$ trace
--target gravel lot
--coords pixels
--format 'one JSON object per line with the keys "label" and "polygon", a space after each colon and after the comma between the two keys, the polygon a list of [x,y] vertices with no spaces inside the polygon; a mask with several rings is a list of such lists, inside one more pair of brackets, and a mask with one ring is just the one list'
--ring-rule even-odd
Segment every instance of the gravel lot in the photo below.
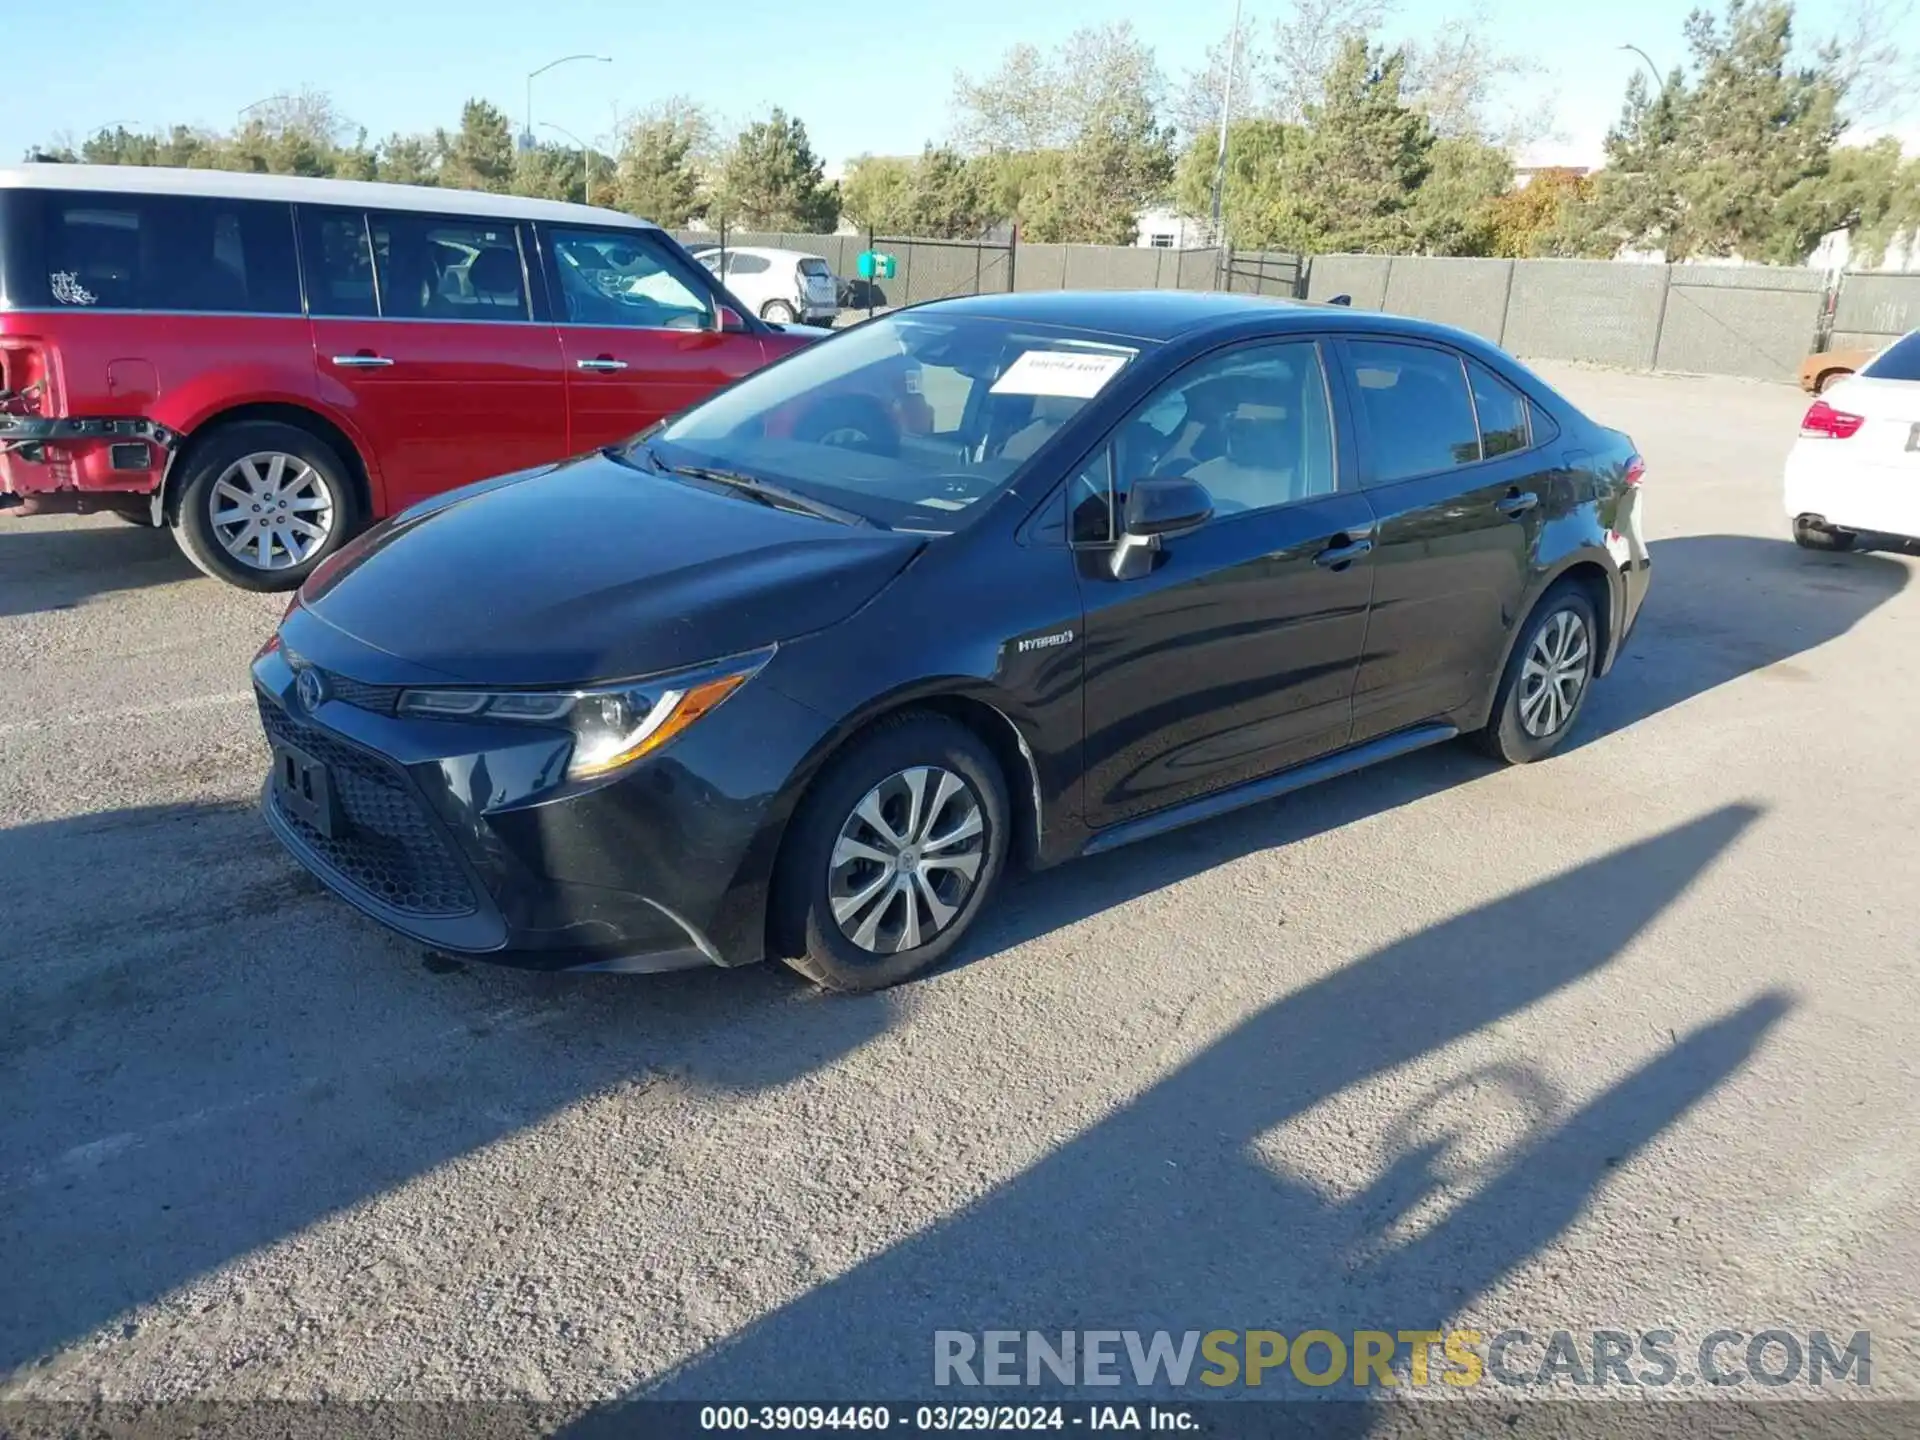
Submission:
{"label": "gravel lot", "polygon": [[776,968],[655,978],[547,978],[429,959],[315,889],[271,844],[251,806],[264,761],[245,668],[282,606],[200,580],[165,537],[104,518],[0,525],[0,1397],[906,1397],[928,1391],[935,1328],[1593,1328],[1872,1330],[1874,1393],[1920,1397],[1920,1138],[1920,969],[1919,559],[1798,553],[1775,506],[1779,467],[1805,400],[1786,386],[1552,368],[1551,379],[1643,446],[1657,577],[1642,627],[1570,752],[1507,772],[1451,746],[1017,886],[955,968],[880,998],[822,998]]}

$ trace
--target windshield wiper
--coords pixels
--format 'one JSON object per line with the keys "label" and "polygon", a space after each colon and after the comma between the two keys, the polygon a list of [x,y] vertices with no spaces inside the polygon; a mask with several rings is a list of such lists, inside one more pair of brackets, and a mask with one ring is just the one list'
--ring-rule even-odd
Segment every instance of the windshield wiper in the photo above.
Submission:
{"label": "windshield wiper", "polygon": [[737,491],[771,507],[802,513],[852,526],[869,526],[873,523],[867,517],[762,479],[723,469],[703,466],[670,466],[653,455],[653,462],[665,472],[723,486]]}

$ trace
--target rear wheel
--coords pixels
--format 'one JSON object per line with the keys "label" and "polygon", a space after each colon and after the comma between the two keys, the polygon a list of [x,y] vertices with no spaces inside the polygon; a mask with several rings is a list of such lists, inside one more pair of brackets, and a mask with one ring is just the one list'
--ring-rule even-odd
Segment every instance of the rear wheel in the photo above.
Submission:
{"label": "rear wheel", "polygon": [[1546,594],[1531,616],[1510,656],[1487,727],[1476,737],[1484,751],[1510,764],[1530,763],[1551,753],[1570,733],[1586,701],[1597,666],[1599,635],[1593,604],[1577,585],[1563,584]]}
{"label": "rear wheel", "polygon": [[190,559],[207,574],[248,591],[292,590],[358,529],[363,513],[347,464],[329,444],[303,428],[275,421],[244,421],[221,427],[195,447],[171,517],[176,539]]}
{"label": "rear wheel", "polygon": [[1815,394],[1823,394],[1841,380],[1850,376],[1853,372],[1847,370],[1837,369],[1822,373],[1816,380]]}
{"label": "rear wheel", "polygon": [[1802,548],[1823,552],[1844,552],[1854,550],[1859,537],[1853,532],[1834,529],[1804,516],[1794,521],[1793,536],[1796,544]]}
{"label": "rear wheel", "polygon": [[768,303],[761,309],[761,318],[771,323],[784,325],[794,323],[796,318],[794,307],[782,301],[773,301]]}
{"label": "rear wheel", "polygon": [[969,729],[941,715],[910,714],[887,720],[830,765],[798,812],[775,885],[772,934],[787,964],[823,987],[844,992],[874,991],[897,983],[944,960],[964,937],[995,887],[1007,854],[1008,804],[1003,778],[990,751]]}

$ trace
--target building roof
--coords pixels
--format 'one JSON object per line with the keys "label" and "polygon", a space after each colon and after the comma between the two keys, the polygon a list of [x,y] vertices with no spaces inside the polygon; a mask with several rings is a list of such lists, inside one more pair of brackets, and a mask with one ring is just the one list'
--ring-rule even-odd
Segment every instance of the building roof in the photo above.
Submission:
{"label": "building roof", "polygon": [[450,188],[262,174],[211,169],[72,164],[40,162],[0,169],[0,188],[52,189],[95,193],[183,195],[389,210],[412,210],[498,219],[564,221],[655,229],[652,223],[614,210],[541,199]]}

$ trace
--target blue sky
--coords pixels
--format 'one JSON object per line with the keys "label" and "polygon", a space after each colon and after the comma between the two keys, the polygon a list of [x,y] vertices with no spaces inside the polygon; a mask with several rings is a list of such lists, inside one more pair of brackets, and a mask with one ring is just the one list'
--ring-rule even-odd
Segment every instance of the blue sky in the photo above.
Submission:
{"label": "blue sky", "polygon": [[[691,94],[731,121],[780,105],[806,120],[818,151],[835,167],[860,152],[903,153],[945,133],[954,69],[985,70],[1015,41],[1049,45],[1081,26],[1128,18],[1177,79],[1229,25],[1233,0],[1135,0],[1131,5],[1079,0],[896,0],[887,6],[766,0],[625,4],[570,0],[385,0],[332,0],[327,6],[262,6],[258,0],[196,0],[183,6],[148,0],[92,0],[73,9],[8,20],[8,38],[28,43],[33,59],[10,68],[0,126],[0,160],[12,164],[30,145],[116,123],[152,127],[180,122],[225,127],[252,101],[307,85],[330,91],[343,112],[375,136],[453,123],[467,96],[488,97],[521,123],[528,69],[574,51],[613,56],[613,64],[573,63],[535,81],[534,115],[593,141],[611,131],[615,115],[676,92]],[[1632,41],[1665,67],[1679,60],[1685,0],[1615,0],[1547,5],[1528,0],[1398,0],[1393,31],[1419,34],[1463,10],[1481,8],[1506,49],[1530,49],[1544,72],[1530,90],[1554,98],[1563,139],[1529,159],[1592,163],[1636,61],[1616,47]],[[1802,28],[1821,32],[1837,24],[1839,0],[1809,0],[1800,7]],[[1280,12],[1273,0],[1245,0],[1248,18],[1259,23]]]}

